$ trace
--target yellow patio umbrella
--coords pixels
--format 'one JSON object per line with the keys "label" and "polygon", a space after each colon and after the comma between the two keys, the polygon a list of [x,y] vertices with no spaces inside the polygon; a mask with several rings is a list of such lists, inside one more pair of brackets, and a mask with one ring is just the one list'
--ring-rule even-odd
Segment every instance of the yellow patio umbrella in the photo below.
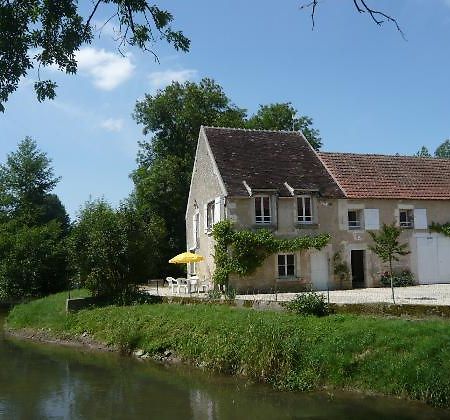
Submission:
{"label": "yellow patio umbrella", "polygon": [[200,262],[204,260],[204,257],[200,255],[193,253],[189,252],[185,252],[180,254],[179,254],[171,259],[170,258],[169,263],[176,264],[183,264]]}

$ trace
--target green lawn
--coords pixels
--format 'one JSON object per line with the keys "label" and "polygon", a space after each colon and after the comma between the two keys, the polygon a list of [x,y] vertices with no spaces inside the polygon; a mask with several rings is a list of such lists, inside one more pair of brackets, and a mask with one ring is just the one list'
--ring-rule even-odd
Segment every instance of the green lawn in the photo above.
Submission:
{"label": "green lawn", "polygon": [[64,312],[65,294],[59,294],[14,307],[8,318],[9,328],[50,329],[55,336],[73,337],[86,331],[98,341],[112,345],[123,350],[142,349],[152,354],[157,354],[169,349],[186,361],[223,373],[245,375],[253,380],[267,382],[280,389],[309,390],[321,388],[325,386],[376,392],[422,400],[437,406],[450,407],[450,322],[435,320],[418,321],[345,315],[336,315],[322,318],[304,317],[286,313],[268,312],[231,308],[225,306],[160,304],[125,307],[112,306],[81,311],[67,316]]}

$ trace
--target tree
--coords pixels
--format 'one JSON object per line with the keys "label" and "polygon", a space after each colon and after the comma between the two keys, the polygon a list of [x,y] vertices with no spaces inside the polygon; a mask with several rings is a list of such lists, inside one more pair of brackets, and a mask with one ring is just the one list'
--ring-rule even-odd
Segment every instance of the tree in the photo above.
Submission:
{"label": "tree", "polygon": [[93,295],[107,298],[114,301],[118,301],[137,283],[147,279],[148,272],[154,271],[153,266],[159,262],[159,242],[161,226],[156,219],[153,223],[146,223],[132,207],[124,204],[119,210],[114,210],[105,200],[95,200],[87,203],[78,216],[70,236],[69,243],[72,263],[81,285],[87,287]]}
{"label": "tree", "polygon": [[438,146],[434,154],[436,158],[450,158],[450,139],[446,139],[442,144]]}
{"label": "tree", "polygon": [[64,211],[58,198],[50,197],[50,193],[57,184],[61,178],[55,177],[51,162],[45,153],[39,150],[35,141],[28,136],[18,144],[17,151],[8,154],[5,164],[0,165],[0,219],[21,219],[24,224],[32,225],[51,220],[51,212],[58,212],[61,219],[67,218],[67,214],[61,215]]}
{"label": "tree", "polygon": [[44,225],[36,226],[28,226],[12,221],[0,224],[0,301],[5,300],[19,301],[31,297],[39,297],[64,290],[68,283],[68,273],[67,269],[68,259],[63,240],[61,228],[58,222],[52,221]]}
{"label": "tree", "polygon": [[47,155],[39,150],[35,141],[28,137],[19,143],[17,151],[9,154],[5,164],[0,165],[0,299],[17,299],[34,296],[40,296],[62,290],[67,284],[67,254],[64,247],[64,238],[69,228],[69,220],[66,212],[58,197],[51,192],[60,179],[55,177],[51,162]]}
{"label": "tree", "polygon": [[[40,80],[40,71],[41,67],[57,66],[59,70],[73,75],[77,70],[75,53],[84,44],[88,44],[93,41],[96,30],[94,19],[102,8],[110,16],[103,24],[110,23],[116,25],[117,35],[116,39],[120,52],[124,45],[129,45],[152,53],[157,61],[158,58],[152,47],[158,38],[166,41],[177,50],[188,51],[190,42],[181,31],[172,30],[173,14],[145,0],[97,0],[92,3],[92,8],[89,13],[83,16],[80,11],[79,1],[74,0],[9,0],[0,2],[0,111],[4,111],[4,104],[17,88],[20,78],[26,76],[31,69],[37,67],[39,80],[34,85],[38,100],[51,99],[55,97],[56,83],[50,80]],[[102,27],[97,31],[101,34]]]}
{"label": "tree", "polygon": [[322,145],[319,131],[312,127],[313,122],[312,118],[305,116],[297,116],[297,110],[289,103],[276,103],[268,105],[260,105],[260,106],[256,114],[249,118],[245,126],[249,128],[273,130],[285,130],[289,131],[298,130],[302,132],[315,150],[319,150]]}
{"label": "tree", "polygon": [[430,153],[429,152],[428,148],[426,146],[422,146],[421,149],[413,156],[420,157],[432,157]]}
{"label": "tree", "polygon": [[[366,14],[370,17],[373,22],[379,26],[386,22],[392,23],[403,38],[405,38],[404,33],[399,25],[397,20],[393,17],[386,13],[382,11],[374,9],[368,4],[368,0],[352,0],[353,5],[359,14]],[[310,0],[300,6],[300,9],[310,9],[311,11],[312,28],[314,29],[315,25],[315,17],[317,8],[319,4],[319,0]]]}
{"label": "tree", "polygon": [[395,305],[394,287],[393,284],[393,270],[392,263],[399,260],[399,256],[403,256],[409,254],[408,245],[404,243],[402,245],[399,241],[399,237],[402,231],[401,228],[397,227],[393,224],[390,225],[384,224],[381,230],[378,234],[372,231],[368,231],[368,232],[374,242],[374,246],[370,246],[370,250],[374,252],[384,263],[389,262],[389,271],[391,282],[392,298]]}

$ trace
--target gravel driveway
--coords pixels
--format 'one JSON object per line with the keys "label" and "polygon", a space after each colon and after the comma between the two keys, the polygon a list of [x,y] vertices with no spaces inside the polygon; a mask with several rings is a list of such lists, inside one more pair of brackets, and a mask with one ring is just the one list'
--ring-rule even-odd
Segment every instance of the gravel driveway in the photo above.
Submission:
{"label": "gravel driveway", "polygon": [[[401,304],[445,305],[450,305],[450,284],[435,284],[433,285],[424,285],[408,287],[395,288],[396,303]],[[377,303],[381,302],[392,303],[391,292],[391,288],[368,288],[364,289],[342,290],[329,291],[330,303]],[[236,299],[255,300],[287,301],[293,299],[298,293],[280,293],[276,295],[271,294],[237,295]],[[172,293],[168,287],[159,287],[157,292],[156,287],[142,286],[143,289],[152,294],[166,296],[177,295],[176,293]],[[205,297],[204,293],[198,294],[193,292],[191,297]],[[327,298],[327,292],[320,292]],[[178,296],[188,296],[186,293],[182,293]]]}
{"label": "gravel driveway", "polygon": [[[424,285],[408,287],[395,288],[395,293],[396,303],[401,304],[445,305],[450,305],[450,284],[436,284],[432,285]],[[330,303],[377,303],[381,302],[392,303],[391,288],[368,288],[364,289],[342,290],[329,291]],[[278,295],[272,294],[242,295],[235,296],[236,298],[248,300],[272,300],[285,301],[293,299],[297,293],[279,293]],[[327,292],[318,292],[323,294],[327,297]]]}

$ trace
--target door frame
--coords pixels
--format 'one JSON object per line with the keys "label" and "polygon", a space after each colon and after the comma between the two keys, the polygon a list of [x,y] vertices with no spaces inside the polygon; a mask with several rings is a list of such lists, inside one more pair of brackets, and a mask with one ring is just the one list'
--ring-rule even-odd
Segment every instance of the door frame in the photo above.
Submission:
{"label": "door frame", "polygon": [[367,245],[363,244],[350,244],[347,246],[348,260],[347,258],[349,269],[350,267],[350,272],[352,284],[352,289],[353,287],[353,281],[351,261],[351,252],[354,251],[364,251],[364,259],[363,263],[364,273],[364,288],[366,288],[370,287],[368,283],[369,277],[368,275],[369,271],[368,269],[369,265],[368,263],[369,259],[369,250]]}

